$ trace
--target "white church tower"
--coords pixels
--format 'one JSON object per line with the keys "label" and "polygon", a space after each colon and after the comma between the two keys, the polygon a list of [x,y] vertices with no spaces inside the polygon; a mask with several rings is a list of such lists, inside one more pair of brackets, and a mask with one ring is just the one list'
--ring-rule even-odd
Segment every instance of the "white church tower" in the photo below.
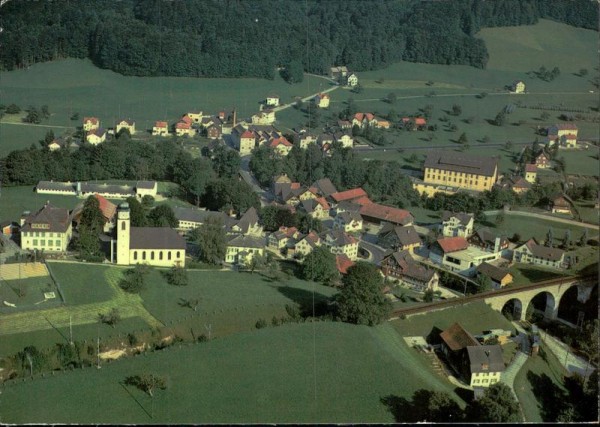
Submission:
{"label": "white church tower", "polygon": [[122,265],[130,265],[130,261],[129,257],[130,253],[130,211],[128,203],[122,203],[118,206],[117,213],[117,264]]}

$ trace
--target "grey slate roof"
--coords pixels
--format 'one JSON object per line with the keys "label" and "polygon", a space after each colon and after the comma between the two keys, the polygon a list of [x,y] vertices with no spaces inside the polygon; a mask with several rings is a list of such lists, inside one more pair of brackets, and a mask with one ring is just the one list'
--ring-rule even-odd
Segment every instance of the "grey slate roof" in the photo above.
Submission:
{"label": "grey slate roof", "polygon": [[396,263],[402,270],[402,275],[409,277],[422,282],[429,282],[435,273],[435,270],[431,270],[416,262],[414,260],[408,251],[404,250],[400,251],[397,251],[385,257],[392,257]]}
{"label": "grey slate roof", "polygon": [[173,249],[186,250],[186,244],[185,239],[174,230],[166,227],[132,227],[130,231],[130,249],[154,249],[158,250],[165,249]]}
{"label": "grey slate roof", "polygon": [[463,212],[455,213],[448,211],[443,211],[442,218],[443,221],[447,221],[451,218],[454,217],[458,219],[460,223],[466,226],[473,218],[473,215],[466,213]]}
{"label": "grey slate roof", "polygon": [[156,181],[137,181],[136,186],[136,188],[143,189],[153,189],[156,185]]}
{"label": "grey slate roof", "polygon": [[56,182],[50,181],[39,181],[36,187],[37,190],[58,191],[71,191],[75,194],[76,190],[75,187],[75,183]]}
{"label": "grey slate roof", "polygon": [[506,269],[495,266],[486,262],[484,262],[477,267],[476,271],[484,275],[489,277],[499,283],[506,275],[510,274],[508,270]]}
{"label": "grey slate roof", "polygon": [[406,226],[404,227],[395,227],[394,231],[399,241],[402,246],[417,244],[422,243],[422,241],[420,237],[416,231],[413,226]]}
{"label": "grey slate roof", "polygon": [[248,232],[249,228],[254,225],[258,223],[259,221],[258,213],[254,207],[250,207],[244,214],[240,219],[236,225],[241,229],[242,233]]}
{"label": "grey slate roof", "polygon": [[329,178],[324,178],[319,180],[318,180],[313,183],[312,186],[313,187],[317,188],[320,193],[325,197],[327,197],[332,194],[338,192],[334,185]]}
{"label": "grey slate roof", "polygon": [[491,177],[497,169],[498,159],[490,157],[482,157],[453,152],[441,151],[433,151],[428,154],[423,167],[430,168],[441,169],[446,170],[470,174],[482,175]]}
{"label": "grey slate roof", "polygon": [[191,222],[204,223],[209,218],[221,218],[225,224],[226,214],[222,212],[216,211],[210,211],[191,208],[179,207],[174,207],[173,209],[176,218],[180,221],[187,221]]}
{"label": "grey slate roof", "polygon": [[265,238],[261,237],[249,236],[243,235],[239,235],[234,237],[228,242],[228,246],[244,247],[249,248],[265,248]]}
{"label": "grey slate roof", "polygon": [[469,359],[471,373],[494,372],[503,372],[505,368],[500,345],[479,345],[477,346],[468,346],[467,351]]}
{"label": "grey slate roof", "polygon": [[[71,221],[70,213],[67,209],[55,207],[47,203],[46,205],[34,213],[29,215],[25,220],[24,226],[22,228],[23,232],[35,231],[52,232],[63,232],[67,231]],[[43,224],[44,228],[32,226],[32,224]]]}

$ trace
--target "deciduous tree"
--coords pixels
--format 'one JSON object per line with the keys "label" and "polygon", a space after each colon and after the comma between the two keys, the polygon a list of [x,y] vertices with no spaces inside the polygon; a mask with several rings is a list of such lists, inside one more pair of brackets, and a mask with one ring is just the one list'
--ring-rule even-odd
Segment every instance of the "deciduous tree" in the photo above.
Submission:
{"label": "deciduous tree", "polygon": [[311,280],[328,284],[332,282],[338,275],[335,257],[326,246],[320,246],[313,249],[314,250],[304,258],[302,265],[302,276],[307,280]]}

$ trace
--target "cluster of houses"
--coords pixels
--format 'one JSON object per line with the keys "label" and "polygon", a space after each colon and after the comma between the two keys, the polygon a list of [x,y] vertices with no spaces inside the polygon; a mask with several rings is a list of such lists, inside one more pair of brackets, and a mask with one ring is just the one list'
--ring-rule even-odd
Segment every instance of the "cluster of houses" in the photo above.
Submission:
{"label": "cluster of houses", "polygon": [[546,144],[547,148],[557,143],[559,148],[576,148],[577,144],[578,128],[576,124],[572,123],[562,123],[553,125],[547,128]]}

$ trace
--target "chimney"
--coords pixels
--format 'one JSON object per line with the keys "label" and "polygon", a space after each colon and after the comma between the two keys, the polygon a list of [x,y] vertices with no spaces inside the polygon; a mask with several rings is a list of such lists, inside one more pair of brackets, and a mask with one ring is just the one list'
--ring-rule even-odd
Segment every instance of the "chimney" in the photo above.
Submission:
{"label": "chimney", "polygon": [[235,127],[236,125],[237,113],[235,108],[234,107],[233,114],[233,120],[232,127]]}

